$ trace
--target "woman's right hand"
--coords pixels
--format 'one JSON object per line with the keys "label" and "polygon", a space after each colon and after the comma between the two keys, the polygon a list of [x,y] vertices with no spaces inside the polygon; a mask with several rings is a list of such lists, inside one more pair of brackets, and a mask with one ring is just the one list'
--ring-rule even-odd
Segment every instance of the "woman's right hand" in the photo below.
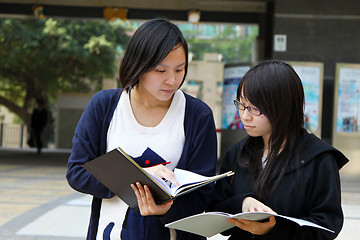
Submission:
{"label": "woman's right hand", "polygon": [[135,184],[130,184],[133,189],[137,198],[138,205],[140,212],[141,216],[158,215],[162,215],[167,213],[171,207],[174,201],[170,201],[159,204],[159,205],[155,203],[154,199],[150,190],[145,184],[145,186],[141,185],[142,184],[138,182]]}

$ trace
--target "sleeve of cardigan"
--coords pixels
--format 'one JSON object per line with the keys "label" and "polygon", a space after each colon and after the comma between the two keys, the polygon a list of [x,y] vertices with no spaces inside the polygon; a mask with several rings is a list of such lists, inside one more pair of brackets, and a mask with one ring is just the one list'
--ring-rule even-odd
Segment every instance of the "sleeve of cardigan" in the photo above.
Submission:
{"label": "sleeve of cardigan", "polygon": [[105,114],[105,108],[103,107],[105,98],[104,94],[101,91],[93,96],[83,113],[78,123],[74,134],[72,152],[68,160],[68,165],[66,177],[70,186],[80,192],[90,194],[99,198],[111,198],[114,194],[82,167],[83,164],[95,158],[101,154],[100,149],[100,143],[102,136],[103,119]]}
{"label": "sleeve of cardigan", "polygon": [[[187,126],[185,126],[185,142],[183,152],[178,167],[206,176],[211,176],[216,174],[217,150],[217,141],[215,125],[211,109],[203,103],[197,102],[193,110],[185,113],[190,119]],[[209,184],[194,191],[184,195],[174,200],[174,203],[168,213],[159,217],[161,222],[166,223],[188,216],[203,212],[208,206],[214,186],[214,184]]]}
{"label": "sleeve of cardigan", "polygon": [[343,222],[343,214],[341,204],[341,199],[340,180],[338,168],[334,156],[328,153],[324,153],[323,155],[315,159],[315,166],[310,175],[304,175],[304,180],[307,188],[306,191],[306,205],[307,215],[300,218],[304,219],[315,223],[332,230],[336,233],[331,233],[327,231],[312,227],[301,227],[293,222],[281,219],[277,219],[277,223],[275,228],[267,234],[259,237],[261,239],[276,239],[283,240],[288,239],[311,240],[323,239],[326,240],[334,239],[338,235],[342,228]]}

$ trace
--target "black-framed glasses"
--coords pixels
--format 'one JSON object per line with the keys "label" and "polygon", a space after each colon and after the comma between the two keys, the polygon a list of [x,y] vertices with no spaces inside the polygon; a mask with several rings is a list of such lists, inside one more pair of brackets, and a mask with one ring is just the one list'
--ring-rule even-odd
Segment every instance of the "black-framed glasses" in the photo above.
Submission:
{"label": "black-framed glasses", "polygon": [[263,114],[263,112],[257,108],[249,106],[247,106],[240,102],[240,101],[236,99],[234,100],[234,104],[239,110],[243,110],[247,109],[251,114],[258,116]]}

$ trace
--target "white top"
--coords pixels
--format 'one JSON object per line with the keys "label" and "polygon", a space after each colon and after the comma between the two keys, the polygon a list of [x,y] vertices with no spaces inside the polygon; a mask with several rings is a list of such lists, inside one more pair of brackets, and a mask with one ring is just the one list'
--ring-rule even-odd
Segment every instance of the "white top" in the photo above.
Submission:
{"label": "white top", "polygon": [[[166,161],[171,161],[171,164],[166,165],[169,169],[173,170],[177,165],[182,153],[185,139],[184,125],[185,107],[186,101],[184,93],[178,89],[175,93],[170,106],[166,114],[160,123],[154,127],[146,127],[139,124],[134,115],[132,110],[128,93],[124,91],[121,95],[108,129],[107,138],[107,153],[117,147],[120,147],[129,155],[134,158],[141,156],[148,147],[160,156]],[[127,207],[125,203],[116,196],[110,199],[102,199],[102,204],[100,214],[97,239],[102,239],[102,235],[105,229],[111,222],[115,224],[111,232],[111,240],[120,239],[120,235]],[[175,230],[170,230],[171,239],[175,239],[176,235]]]}
{"label": "white top", "polygon": [[181,156],[185,139],[184,125],[185,105],[186,100],[182,91],[178,90],[175,93],[170,106],[166,114],[160,123],[154,127],[146,127],[139,124],[134,115],[130,103],[129,94],[124,91],[121,95],[119,102],[114,112],[114,114],[109,126],[107,137],[107,152],[110,151],[119,146],[128,154],[134,158],[141,156],[146,149],[149,148],[160,156],[166,161],[171,161],[171,164],[165,165],[169,168],[174,170]]}

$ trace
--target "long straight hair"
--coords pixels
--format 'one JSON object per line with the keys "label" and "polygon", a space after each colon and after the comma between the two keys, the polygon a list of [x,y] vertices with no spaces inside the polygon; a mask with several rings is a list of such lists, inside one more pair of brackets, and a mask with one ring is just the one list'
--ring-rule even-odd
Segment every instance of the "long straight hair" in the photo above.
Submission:
{"label": "long straight hair", "polygon": [[262,159],[264,145],[262,137],[253,137],[249,136],[245,141],[244,147],[238,159],[240,165],[249,167],[254,177],[255,187],[254,191],[262,198],[263,198],[274,189],[284,175],[289,166],[298,169],[299,165],[299,141],[304,121],[304,93],[302,84],[300,78],[291,66],[285,62],[274,60],[268,60],[257,65],[247,72],[239,84],[237,91],[237,98],[240,99],[241,94],[252,104],[261,110],[268,119],[272,127],[272,131],[269,140],[269,150],[265,166],[263,166]]}
{"label": "long straight hair", "polygon": [[129,92],[134,86],[138,85],[140,76],[156,68],[174,48],[183,46],[185,53],[185,74],[182,83],[183,83],[187,74],[188,64],[188,45],[180,30],[177,26],[166,19],[159,18],[157,19],[149,20],[141,25],[135,32],[129,42],[120,66],[119,73],[119,77],[122,88]]}

